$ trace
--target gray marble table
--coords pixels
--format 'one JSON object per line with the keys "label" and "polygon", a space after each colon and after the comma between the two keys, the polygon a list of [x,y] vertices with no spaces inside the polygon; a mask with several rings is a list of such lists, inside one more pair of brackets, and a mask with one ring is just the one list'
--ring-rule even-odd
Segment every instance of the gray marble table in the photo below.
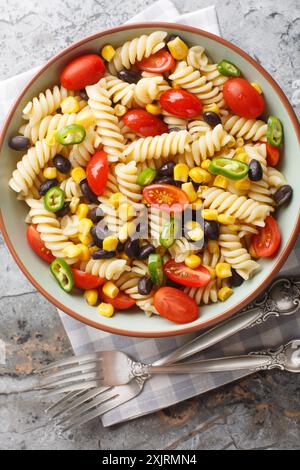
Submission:
{"label": "gray marble table", "polygon": [[[36,400],[35,395],[26,391],[32,381],[32,370],[36,366],[62,357],[70,353],[70,345],[54,307],[38,294],[20,272],[0,238],[0,338],[7,342],[8,369],[0,369],[0,449],[300,449],[300,377],[278,372],[255,375],[209,394],[188,401],[150,416],[105,430],[98,420],[78,429],[60,436],[48,422],[43,412],[46,404]],[[44,61],[70,43],[103,27],[117,25],[150,4],[152,0],[19,0],[0,0],[0,80],[26,70]],[[214,0],[173,0],[180,11],[185,12],[213,4],[217,7],[223,36],[244,49],[265,66],[283,88],[289,98],[296,100],[294,87],[300,79],[300,9],[298,0]]]}

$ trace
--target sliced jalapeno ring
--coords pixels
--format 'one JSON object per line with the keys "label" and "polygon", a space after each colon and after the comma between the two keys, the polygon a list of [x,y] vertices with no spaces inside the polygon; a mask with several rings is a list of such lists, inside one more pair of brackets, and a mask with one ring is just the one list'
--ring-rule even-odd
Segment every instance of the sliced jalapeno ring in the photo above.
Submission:
{"label": "sliced jalapeno ring", "polygon": [[56,132],[56,141],[61,144],[64,145],[70,145],[82,143],[86,136],[86,132],[84,127],[78,124],[73,124],[65,127],[61,129]]}
{"label": "sliced jalapeno ring", "polygon": [[249,170],[249,166],[243,162],[223,157],[218,157],[213,159],[208,168],[209,172],[215,175],[221,175],[226,177],[232,180],[239,180],[245,178],[247,175]]}
{"label": "sliced jalapeno ring", "polygon": [[169,248],[174,244],[175,240],[175,223],[174,218],[171,218],[170,220],[165,223],[161,232],[159,242],[160,240],[160,245],[166,248]]}
{"label": "sliced jalapeno ring", "polygon": [[160,286],[164,283],[164,277],[163,264],[162,257],[158,254],[150,254],[149,258],[148,259],[148,269],[151,279],[153,283],[154,284],[159,287]]}
{"label": "sliced jalapeno ring", "polygon": [[59,285],[64,291],[69,293],[72,289],[74,285],[74,279],[73,274],[70,267],[66,262],[65,260],[60,258],[57,258],[51,263],[50,268],[51,272]]}
{"label": "sliced jalapeno ring", "polygon": [[145,186],[149,185],[155,180],[157,173],[157,172],[155,169],[151,168],[146,168],[140,172],[137,179],[137,184],[141,186]]}
{"label": "sliced jalapeno ring", "polygon": [[271,145],[277,147],[281,145],[283,138],[283,127],[281,122],[278,118],[274,116],[270,116],[268,120],[267,135],[267,142]]}
{"label": "sliced jalapeno ring", "polygon": [[55,186],[51,188],[50,188],[44,196],[44,205],[47,210],[54,213],[59,211],[63,208],[65,200],[65,195],[64,191],[60,188],[56,186]]}
{"label": "sliced jalapeno ring", "polygon": [[220,73],[225,76],[229,76],[238,77],[242,74],[241,73],[240,69],[231,62],[227,60],[224,59],[218,63],[217,68]]}

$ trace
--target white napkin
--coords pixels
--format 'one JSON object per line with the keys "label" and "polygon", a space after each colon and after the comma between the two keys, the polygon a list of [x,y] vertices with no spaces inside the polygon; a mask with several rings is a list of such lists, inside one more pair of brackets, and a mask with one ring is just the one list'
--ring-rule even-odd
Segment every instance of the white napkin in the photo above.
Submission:
{"label": "white napkin", "polygon": [[[133,400],[105,414],[102,419],[104,426],[108,426],[144,415],[223,385],[247,374],[247,372],[236,373],[204,374],[200,376],[156,376],[146,383],[143,393]],[[147,362],[157,359],[190,339],[193,335],[187,335],[170,338],[148,339],[129,338],[110,334],[88,327],[59,311],[61,318],[74,350],[75,354],[80,354],[100,350],[118,349],[127,352],[136,359]],[[248,352],[247,348],[255,349],[278,344],[290,339],[294,331],[300,331],[300,318],[294,316],[285,320],[269,322],[266,326],[244,332],[206,352],[201,357],[219,356],[233,354],[243,354]],[[210,7],[180,16],[174,5],[168,0],[159,0],[127,23],[151,21],[169,21],[194,26],[219,35],[220,33],[215,7]],[[23,87],[38,70],[36,68],[17,76],[0,82],[0,122]],[[300,257],[300,243],[298,247],[291,255],[282,272],[287,275],[299,273]]]}

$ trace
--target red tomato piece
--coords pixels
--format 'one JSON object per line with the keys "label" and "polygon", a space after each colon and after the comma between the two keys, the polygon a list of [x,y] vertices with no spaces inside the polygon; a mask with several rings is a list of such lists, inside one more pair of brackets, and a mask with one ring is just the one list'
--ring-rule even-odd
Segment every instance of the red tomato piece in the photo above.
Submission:
{"label": "red tomato piece", "polygon": [[280,151],[278,147],[273,146],[268,143],[266,143],[267,159],[268,166],[275,167],[278,165],[280,158]]}
{"label": "red tomato piece", "polygon": [[33,250],[39,257],[45,261],[50,264],[55,258],[52,254],[50,250],[48,250],[45,246],[45,244],[41,238],[40,234],[37,230],[33,225],[29,225],[27,228],[26,234],[27,240],[30,246]]}
{"label": "red tomato piece", "polygon": [[142,109],[134,109],[129,111],[124,115],[123,120],[128,127],[135,132],[147,137],[152,136],[160,135],[168,132],[168,128],[166,124],[162,120],[156,116]]}
{"label": "red tomato piece", "polygon": [[193,118],[199,116],[202,112],[202,104],[199,98],[193,94],[185,90],[179,89],[169,89],[162,93],[160,100],[160,104],[163,109],[173,115],[184,118]]}
{"label": "red tomato piece", "polygon": [[136,302],[136,301],[126,294],[122,293],[124,292],[119,292],[117,296],[113,299],[107,296],[103,293],[102,289],[100,289],[99,293],[101,298],[105,303],[109,303],[110,304],[117,310],[126,310],[134,306]]}
{"label": "red tomato piece", "polygon": [[209,271],[203,266],[199,266],[198,268],[192,269],[186,266],[185,263],[177,263],[171,259],[164,266],[164,272],[167,277],[173,281],[177,283],[185,286],[194,287],[203,287],[207,285],[211,280],[211,275]]}
{"label": "red tomato piece", "polygon": [[185,192],[178,188],[174,186],[166,184],[151,184],[153,185],[146,186],[143,191],[143,195],[146,200],[151,206],[159,208],[161,210],[169,213],[174,212],[182,212],[189,203],[188,197]]}
{"label": "red tomato piece", "polygon": [[84,289],[84,290],[89,289],[94,289],[99,287],[105,283],[106,282],[105,278],[101,278],[99,277],[83,271],[73,268],[72,270],[74,279],[74,283],[77,288]]}
{"label": "red tomato piece", "polygon": [[165,318],[176,323],[184,324],[185,323],[189,323],[194,321],[198,318],[199,314],[199,308],[196,303],[195,300],[182,291],[178,289],[171,287],[162,287],[158,289],[154,296],[154,305],[160,315]]}
{"label": "red tomato piece", "polygon": [[89,185],[93,192],[98,196],[102,195],[106,187],[108,179],[109,168],[108,166],[107,155],[105,151],[97,151],[93,156],[89,162],[86,169],[87,179]]}
{"label": "red tomato piece", "polygon": [[251,248],[252,248],[258,257],[273,257],[279,249],[281,242],[281,233],[277,221],[271,216],[267,216],[265,223],[265,227],[259,228],[259,233],[253,236]]}
{"label": "red tomato piece", "polygon": [[231,78],[224,83],[223,88],[223,93],[225,101],[231,110],[236,114],[242,117],[249,119],[255,119],[263,113],[265,108],[265,101],[262,95],[247,81],[243,78]]}
{"label": "red tomato piece", "polygon": [[63,87],[69,90],[79,90],[84,88],[87,86],[96,84],[105,74],[105,66],[103,61],[101,57],[95,54],[87,54],[76,58],[66,65],[61,74],[60,79],[61,83]]}
{"label": "red tomato piece", "polygon": [[156,53],[144,58],[140,61],[135,64],[138,69],[149,72],[156,73],[160,73],[165,72],[172,69],[175,65],[175,61],[171,54],[165,49],[162,49]]}

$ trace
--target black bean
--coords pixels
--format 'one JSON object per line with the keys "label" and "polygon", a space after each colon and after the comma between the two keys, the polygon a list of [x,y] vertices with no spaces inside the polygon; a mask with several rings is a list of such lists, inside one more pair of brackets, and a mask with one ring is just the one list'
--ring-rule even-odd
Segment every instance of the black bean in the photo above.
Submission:
{"label": "black bean", "polygon": [[218,114],[213,112],[205,112],[204,114],[203,112],[203,117],[204,121],[210,125],[210,126],[214,127],[218,125],[219,124],[221,124],[221,120]]}
{"label": "black bean", "polygon": [[94,202],[92,203],[98,202],[98,200],[97,196],[91,189],[88,184],[87,179],[85,179],[80,182],[80,184],[81,190],[85,199],[89,202]]}
{"label": "black bean", "polygon": [[48,191],[51,188],[59,185],[59,183],[57,179],[50,179],[52,180],[47,180],[41,184],[38,190],[40,196],[44,196]]}
{"label": "black bean", "polygon": [[169,133],[174,132],[180,132],[182,129],[178,127],[171,127],[173,128],[169,128]]}
{"label": "black bean", "polygon": [[138,291],[140,295],[149,295],[151,292],[153,288],[153,283],[150,277],[146,276],[139,279],[138,284]]}
{"label": "black bean", "polygon": [[157,178],[154,182],[154,183],[159,184],[166,184],[173,185],[181,188],[182,182],[174,180],[172,177],[164,176],[165,177]]}
{"label": "black bean", "polygon": [[30,140],[26,137],[17,135],[19,136],[17,136],[12,137],[9,141],[9,147],[14,150],[20,151],[23,150],[27,150],[30,146]]}
{"label": "black bean", "polygon": [[293,194],[293,190],[291,186],[289,185],[285,185],[278,189],[274,195],[274,197],[277,207],[279,207],[287,203],[291,200]]}
{"label": "black bean", "polygon": [[128,239],[125,245],[125,251],[126,255],[130,258],[138,258],[140,250],[140,243],[138,238],[133,238],[135,239],[129,238],[131,239]]}
{"label": "black bean", "polygon": [[136,231],[134,235],[135,238],[139,238],[137,237],[144,238],[148,238],[148,222],[146,221],[147,222],[142,222],[138,223],[136,227]]}
{"label": "black bean", "polygon": [[138,259],[143,260],[148,259],[149,255],[153,253],[155,253],[155,247],[151,244],[147,244],[141,247],[139,252]]}
{"label": "black bean", "polygon": [[106,225],[105,225],[101,222],[96,225],[97,226],[92,227],[92,228],[90,232],[93,239],[96,245],[102,247],[103,241],[107,236],[111,235],[111,232]]}
{"label": "black bean", "polygon": [[100,207],[96,207],[92,209],[89,212],[88,216],[93,222],[94,223],[100,222],[103,219],[104,215],[103,211]]}
{"label": "black bean", "polygon": [[69,160],[65,157],[59,154],[57,154],[53,159],[53,163],[56,168],[60,173],[67,174],[71,169],[71,164]]}
{"label": "black bean", "polygon": [[98,250],[100,251],[93,252],[91,256],[92,256],[92,259],[97,260],[104,259],[108,259],[112,258],[116,256],[116,252],[114,251]]}
{"label": "black bean", "polygon": [[124,251],[125,247],[125,243],[119,241],[118,245],[117,246],[117,252],[119,253]]}
{"label": "black bean", "polygon": [[66,201],[63,206],[62,209],[61,209],[54,214],[59,217],[63,217],[69,213],[70,207],[70,201]]}
{"label": "black bean", "polygon": [[205,220],[204,223],[204,232],[207,239],[214,240],[218,240],[220,232],[220,225],[218,222],[214,221],[209,221]]}
{"label": "black bean", "polygon": [[238,287],[244,283],[244,279],[239,275],[235,269],[232,269],[232,277],[230,279],[230,283],[232,287]]}
{"label": "black bean", "polygon": [[119,71],[117,75],[119,79],[120,79],[128,83],[138,83],[138,82],[142,77],[141,72],[132,69],[130,70],[122,69],[124,70]]}
{"label": "black bean", "polygon": [[160,169],[158,171],[158,176],[161,177],[173,177],[174,169],[176,163],[172,161],[170,161],[161,166]]}
{"label": "black bean", "polygon": [[79,92],[81,98],[85,101],[88,101],[89,99],[88,95],[85,89],[80,90],[80,94]]}
{"label": "black bean", "polygon": [[263,169],[259,161],[252,159],[249,164],[249,169],[248,176],[251,181],[258,181],[262,180],[263,176]]}

